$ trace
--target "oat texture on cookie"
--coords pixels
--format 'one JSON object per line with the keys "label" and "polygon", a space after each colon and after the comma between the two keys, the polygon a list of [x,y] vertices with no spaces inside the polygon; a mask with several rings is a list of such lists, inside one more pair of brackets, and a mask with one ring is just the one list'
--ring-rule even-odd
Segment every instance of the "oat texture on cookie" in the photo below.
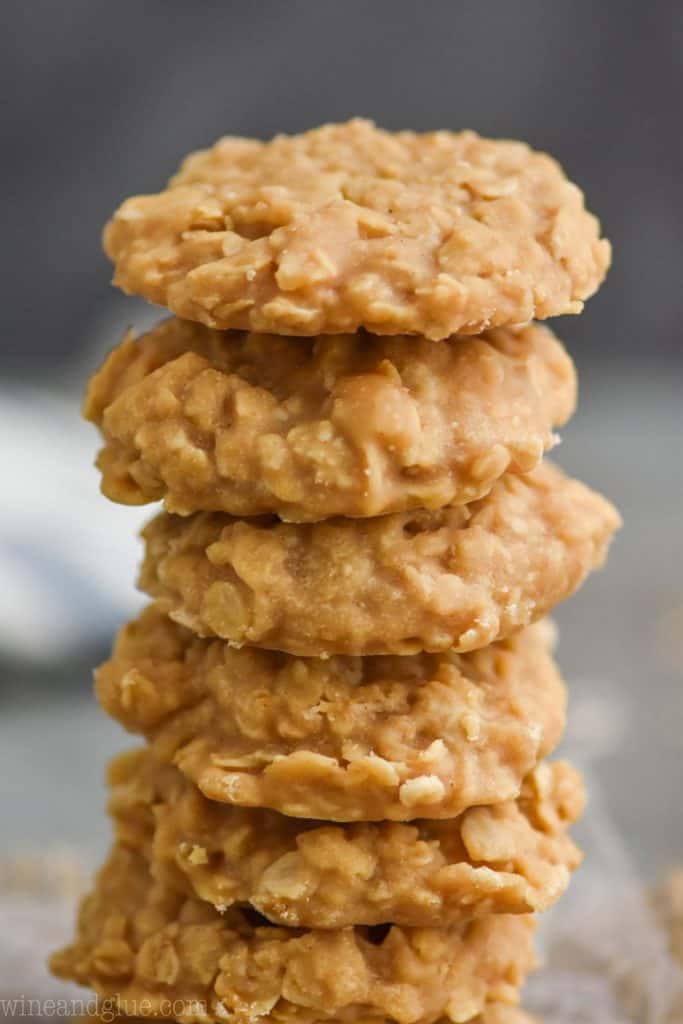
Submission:
{"label": "oat texture on cookie", "polygon": [[493,914],[464,925],[432,929],[383,926],[380,934],[364,927],[307,930],[274,927],[245,908],[231,908],[221,913],[205,901],[188,897],[152,878],[147,860],[128,845],[116,845],[81,907],[75,944],[55,955],[52,964],[57,973],[89,985],[101,996],[150,1007],[151,1016],[167,1002],[204,1005],[208,1019],[250,1023],[270,1014],[274,1020],[301,1020],[318,1024],[334,1015],[351,1020],[365,1014],[391,1020],[430,1024],[449,1014],[451,1020],[466,1020],[482,1011],[488,1002],[510,1002],[534,961],[532,947],[533,919],[528,915]]}
{"label": "oat texture on cookie", "polygon": [[304,658],[248,647],[237,650],[218,640],[203,640],[165,616],[158,606],[151,606],[120,631],[111,658],[96,671],[96,689],[104,710],[131,731],[145,735],[161,760],[175,763],[210,799],[242,806],[271,808],[291,816],[329,820],[411,820],[417,817],[451,818],[470,807],[518,797],[523,780],[558,743],[564,727],[565,690],[551,652],[553,630],[546,621],[503,641],[463,655],[453,652],[404,656]]}
{"label": "oat texture on cookie", "polygon": [[440,339],[577,311],[601,283],[610,262],[610,249],[595,218],[585,209],[583,196],[553,159],[518,142],[484,139],[472,132],[390,133],[357,119],[343,125],[329,125],[298,136],[279,136],[268,143],[229,137],[187,159],[164,192],[127,199],[104,230],[104,246],[115,266],[115,284],[168,308],[181,317],[221,329],[235,328],[289,335],[368,331],[378,334],[410,333]]}
{"label": "oat texture on cookie", "polygon": [[[518,1007],[507,1004],[497,1003],[491,1003],[486,1006],[482,1013],[470,1019],[462,1024],[540,1024],[538,1018],[530,1016]],[[139,1024],[146,1019],[129,1015],[125,1016],[115,1011],[110,1000],[105,1000],[99,1003],[101,1011],[78,1016],[71,1018],[72,1024]],[[355,1019],[360,1024],[386,1024],[386,1018],[371,1017],[364,1015]],[[155,1018],[161,1022],[170,1020],[159,1016]],[[444,1017],[439,1024],[448,1024]],[[289,1019],[299,1019],[298,1014]],[[196,1006],[193,1011],[196,1015]],[[279,1017],[271,1019],[282,1019]]]}
{"label": "oat texture on cookie", "polygon": [[273,923],[289,927],[334,928],[390,922],[405,926],[434,927],[459,924],[493,913],[526,913],[549,908],[562,894],[581,856],[567,833],[583,808],[584,794],[579,775],[564,762],[542,763],[524,780],[518,799],[487,806],[474,806],[448,821],[365,822],[343,825],[294,818],[261,809],[230,807],[206,798],[174,766],[161,763],[151,751],[143,748],[118,757],[110,766],[111,810],[118,839],[142,852],[154,866],[155,879],[221,910],[246,903]]}
{"label": "oat texture on cookie", "polygon": [[582,856],[569,834],[585,803],[582,779],[567,762],[547,760],[563,735],[567,694],[554,658],[555,630],[547,615],[601,565],[620,518],[609,502],[544,459],[575,408],[577,378],[563,345],[539,319],[579,310],[605,276],[611,252],[581,194],[551,158],[517,142],[485,140],[471,132],[389,133],[357,120],[267,142],[229,137],[186,159],[165,190],[125,201],[104,230],[117,284],[175,314],[139,337],[130,331],[87,385],[84,412],[103,438],[97,461],[104,495],[122,504],[164,503],[145,529],[140,585],[153,601],[121,630],[94,680],[100,704],[144,744],[112,760],[108,775],[112,849],[81,906],[74,941],[51,958],[53,972],[91,988],[118,1022],[155,1018],[193,1024],[532,1024],[518,1005],[521,986],[533,963],[534,916],[558,902]]}
{"label": "oat texture on cookie", "polygon": [[372,337],[366,334],[292,338],[212,330],[186,321],[167,320],[138,340],[129,334],[89,383],[84,414],[99,426],[105,442],[98,459],[104,493],[117,502],[136,504],[163,499],[168,511],[185,515],[207,509],[238,515],[272,514],[293,521],[319,520],[332,516],[374,516],[393,511],[461,505],[483,496],[505,472],[528,472],[557,441],[555,430],[566,422],[575,407],[576,382],[572,361],[548,329],[539,325],[489,331],[483,335],[434,345],[418,337]]}
{"label": "oat texture on cookie", "polygon": [[255,645],[303,655],[409,653],[419,651],[472,650],[502,639],[548,613],[555,605],[572,594],[590,570],[600,566],[619,520],[616,511],[605,499],[547,462],[527,475],[506,474],[483,499],[468,505],[393,514],[362,521],[338,518],[314,524],[285,524],[274,517],[247,520],[204,512],[188,518],[161,513],[144,530],[146,549],[138,584],[175,619],[201,636],[219,636],[233,645]]}

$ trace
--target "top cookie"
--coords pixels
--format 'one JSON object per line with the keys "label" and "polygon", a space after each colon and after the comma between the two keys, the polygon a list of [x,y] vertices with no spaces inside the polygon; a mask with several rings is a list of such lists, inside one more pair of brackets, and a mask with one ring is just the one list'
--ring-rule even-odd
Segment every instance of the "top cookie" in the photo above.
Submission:
{"label": "top cookie", "polygon": [[582,194],[550,157],[517,142],[482,139],[472,132],[390,133],[363,119],[323,127],[295,136],[278,136],[268,142],[230,137],[187,158],[165,191],[124,201],[104,231],[104,247],[115,264],[115,284],[169,308],[178,315],[220,329],[235,328],[294,335],[352,332],[362,328],[377,334],[416,333],[433,340],[578,311],[603,280],[610,261],[610,244],[600,237],[599,222],[585,208]]}

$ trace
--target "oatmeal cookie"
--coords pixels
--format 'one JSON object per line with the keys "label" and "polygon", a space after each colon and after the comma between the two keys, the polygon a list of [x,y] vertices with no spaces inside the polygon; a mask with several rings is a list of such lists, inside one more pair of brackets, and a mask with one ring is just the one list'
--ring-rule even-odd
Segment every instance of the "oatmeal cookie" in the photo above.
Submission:
{"label": "oatmeal cookie", "polygon": [[482,139],[473,132],[393,133],[380,130],[369,121],[355,120],[265,142],[229,137],[187,159],[166,190],[155,195],[137,196],[124,202],[105,229],[103,246],[115,265],[114,282],[124,290],[170,308],[177,315],[220,329],[235,328],[289,335],[354,332],[362,328],[377,334],[409,333],[437,339],[579,311],[601,283],[610,262],[610,244],[600,237],[599,221],[585,210],[583,195],[554,160],[520,142]]}
{"label": "oatmeal cookie", "polygon": [[143,530],[146,552],[139,581],[141,588],[161,603],[170,616],[202,636],[219,636],[237,646],[245,644],[285,651],[304,656],[396,654],[453,649],[462,652],[488,645],[543,616],[578,587],[590,569],[600,565],[620,517],[604,498],[544,463],[525,477],[506,473],[485,498],[468,505],[431,512],[420,510],[363,520],[335,519],[313,524],[284,524],[273,518],[237,520],[221,513],[199,513],[187,519],[162,512]]}
{"label": "oatmeal cookie", "polygon": [[128,729],[148,736],[161,760],[174,761],[212,799],[244,806],[268,807],[292,816],[336,820],[397,820],[453,817],[468,807],[517,798],[523,778],[557,745],[564,728],[566,693],[551,653],[552,631],[548,623],[538,623],[506,641],[461,656],[455,653],[308,659],[253,648],[233,649],[219,640],[201,640],[151,606],[119,632],[111,659],[96,671],[96,691],[105,710]]}
{"label": "oatmeal cookie", "polygon": [[[480,1014],[466,1022],[466,1024],[541,1024],[538,1018],[530,1016],[517,1006],[494,1003],[486,1007]],[[100,1004],[102,1011],[71,1017],[71,1024],[140,1024],[145,1018],[127,1015],[118,1015],[116,1010],[103,999]],[[346,1018],[341,1023],[339,1019],[325,1017],[325,1024],[387,1024],[387,1018],[363,1015],[355,1018]],[[295,1024],[300,1018],[295,1015],[288,1018],[290,1024]],[[155,1018],[160,1024],[164,1024],[165,1018],[157,1016]],[[443,1017],[438,1024],[450,1024]],[[194,1014],[192,1024],[201,1019]]]}
{"label": "oatmeal cookie", "polygon": [[186,321],[168,320],[138,340],[131,335],[113,351],[89,385],[83,413],[100,427],[106,444],[97,458],[106,496],[130,505],[163,499],[169,511],[185,515],[202,509],[240,515],[274,513],[290,521],[317,520],[332,516],[375,516],[386,512],[460,504],[482,497],[506,470],[520,472],[532,469],[554,442],[553,427],[564,424],[575,408],[576,382],[571,360],[549,330],[539,325],[490,331],[480,337],[448,341],[440,345],[409,337],[371,338],[361,334],[308,339],[214,331]]}
{"label": "oatmeal cookie", "polygon": [[[497,1003],[488,1006],[479,1014],[465,1023],[467,1024],[541,1024],[536,1017],[532,1017],[516,1006]],[[103,1000],[100,1004],[102,1012],[85,1014],[71,1018],[71,1024],[141,1024],[144,1018],[133,1016],[116,1015],[116,1011],[107,1005],[107,1001]],[[369,1017],[365,1014],[350,1021],[347,1017],[348,1024],[387,1024],[386,1018]],[[340,1024],[339,1019],[325,1018],[326,1024]],[[166,1020],[157,1016],[155,1019],[161,1024]],[[444,1017],[438,1024],[449,1024]],[[292,1024],[299,1018],[288,1018]],[[198,1019],[195,1015],[193,1023]]]}
{"label": "oatmeal cookie", "polygon": [[221,911],[235,904],[249,904],[272,922],[286,926],[324,929],[387,923],[416,927],[451,927],[493,913],[525,913],[546,910],[560,898],[581,858],[568,835],[568,828],[583,810],[584,794],[580,776],[564,762],[540,765],[525,781],[519,800],[471,809],[452,821],[417,820],[406,825],[388,822],[336,825],[287,817],[273,811],[238,808],[208,800],[172,766],[158,762],[146,747],[120,756],[109,765],[110,805],[118,840],[139,849],[149,862],[154,879],[173,889],[212,904]]}
{"label": "oatmeal cookie", "polygon": [[[402,1024],[430,1024],[442,1018],[455,1022],[470,1020],[492,1002],[515,1003],[519,986],[534,963],[532,944],[533,921],[530,915],[492,915],[455,929],[406,929],[395,926],[302,931],[267,925],[256,912],[230,908],[222,915],[206,902],[188,899],[152,879],[143,856],[119,843],[98,876],[94,890],[81,905],[76,942],[53,956],[51,964],[54,973],[91,987],[99,994],[125,1005],[136,1002],[147,1016],[164,1016],[164,1006],[175,1005],[174,1019],[249,1024],[267,1016],[268,1021],[313,1024],[333,1018],[351,1024],[359,1018],[382,1018]],[[192,1003],[202,1007],[201,1017],[192,1016]]]}

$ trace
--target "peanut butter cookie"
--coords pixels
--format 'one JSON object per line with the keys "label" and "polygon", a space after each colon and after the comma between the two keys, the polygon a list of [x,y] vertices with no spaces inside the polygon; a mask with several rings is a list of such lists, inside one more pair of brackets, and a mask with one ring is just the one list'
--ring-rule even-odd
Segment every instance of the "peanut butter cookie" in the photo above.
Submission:
{"label": "peanut butter cookie", "polygon": [[140,850],[151,865],[153,877],[168,887],[210,903],[221,911],[235,904],[249,904],[272,922],[285,926],[324,929],[391,922],[402,926],[451,927],[493,913],[525,913],[546,910],[563,894],[581,855],[568,836],[568,827],[582,811],[585,796],[579,775],[564,762],[539,766],[525,781],[519,800],[470,809],[451,821],[418,820],[405,825],[389,822],[335,825],[286,817],[273,811],[238,808],[208,800],[172,766],[161,763],[145,748],[119,756],[109,767],[110,807],[119,840]]}
{"label": "peanut butter cookie", "polygon": [[523,779],[559,741],[564,725],[566,693],[551,653],[551,628],[541,622],[500,643],[462,656],[452,652],[406,656],[303,658],[253,648],[233,649],[220,640],[201,640],[151,606],[119,632],[112,658],[96,671],[96,689],[104,709],[131,731],[145,733],[159,758],[174,761],[211,799],[239,805],[271,808],[289,815],[330,820],[397,820],[453,817],[469,807],[517,798]]}
{"label": "peanut butter cookie", "polygon": [[230,137],[186,159],[170,186],[159,194],[133,197],[124,202],[104,231],[105,250],[115,264],[114,282],[127,292],[142,295],[179,315],[219,329],[233,328],[297,335],[356,332],[360,327],[377,334],[411,333],[435,339],[579,311],[600,284],[610,263],[610,244],[600,237],[600,223],[585,210],[583,195],[553,159],[519,142],[483,139],[472,132],[390,133],[360,119],[266,142]]}
{"label": "peanut butter cookie", "polygon": [[[496,1003],[485,1008],[482,1013],[469,1020],[466,1024],[540,1024],[538,1019],[527,1014],[518,1007]],[[102,1000],[100,1004],[102,1009],[100,1013],[91,1013],[71,1018],[71,1024],[139,1024],[144,1018],[126,1015],[121,1017],[108,1004],[106,1000]],[[343,1019],[350,1024],[387,1024],[386,1018],[369,1017],[365,1014],[361,1017]],[[339,1019],[325,1018],[326,1024],[340,1024]],[[164,1024],[165,1018],[155,1017],[159,1024]],[[288,1018],[292,1024],[300,1018]],[[445,1018],[437,1024],[448,1024]]]}
{"label": "peanut butter cookie", "polygon": [[573,363],[549,330],[539,325],[490,331],[477,338],[451,340],[440,345],[409,337],[375,338],[362,334],[308,339],[214,331],[186,321],[168,320],[138,340],[130,335],[108,358],[89,384],[84,412],[102,431],[106,443],[98,458],[106,496],[129,505],[164,499],[167,510],[184,515],[200,510],[216,510],[238,515],[274,513],[289,521],[319,520],[333,515],[364,516],[469,502],[485,494],[505,471],[529,471],[554,443],[553,428],[566,422],[575,407],[576,385]]}
{"label": "peanut butter cookie", "polygon": [[405,929],[397,926],[300,931],[268,925],[254,912],[230,908],[222,915],[209,904],[185,897],[152,880],[144,857],[119,843],[99,874],[93,891],[81,905],[76,943],[54,955],[50,964],[56,974],[88,986],[120,1006],[133,1005],[146,1016],[168,1016],[168,1005],[174,1005],[174,1019],[247,1024],[266,1018],[274,1022],[315,1024],[332,1019],[347,1022],[379,1018],[404,1024],[431,1024],[441,1019],[464,1022],[480,1013],[489,1002],[516,1003],[518,988],[534,962],[532,945],[533,919],[528,915],[492,915],[456,929]]}
{"label": "peanut butter cookie", "polygon": [[162,513],[145,528],[146,553],[139,581],[141,588],[159,601],[172,617],[202,636],[220,636],[234,645],[254,645],[304,655],[408,653],[419,651],[472,650],[501,639],[544,615],[573,592],[591,569],[602,564],[610,537],[619,524],[618,512],[602,497],[547,463],[525,476],[505,474],[485,497],[471,504],[432,512],[419,510],[363,520],[335,519],[313,524],[284,524],[275,519],[236,520],[222,513],[200,513],[187,519]]}

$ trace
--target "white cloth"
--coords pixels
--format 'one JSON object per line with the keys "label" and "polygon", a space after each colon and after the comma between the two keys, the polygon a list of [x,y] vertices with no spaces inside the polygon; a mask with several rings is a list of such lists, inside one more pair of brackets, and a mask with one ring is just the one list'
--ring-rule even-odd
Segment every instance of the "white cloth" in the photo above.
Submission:
{"label": "white cloth", "polygon": [[133,586],[140,549],[136,535],[141,524],[151,515],[148,508],[126,509],[106,501],[98,491],[98,475],[92,465],[97,446],[96,431],[80,419],[77,402],[36,390],[0,391],[0,655],[28,662],[55,664],[95,638],[112,632],[115,625],[143,603]]}

